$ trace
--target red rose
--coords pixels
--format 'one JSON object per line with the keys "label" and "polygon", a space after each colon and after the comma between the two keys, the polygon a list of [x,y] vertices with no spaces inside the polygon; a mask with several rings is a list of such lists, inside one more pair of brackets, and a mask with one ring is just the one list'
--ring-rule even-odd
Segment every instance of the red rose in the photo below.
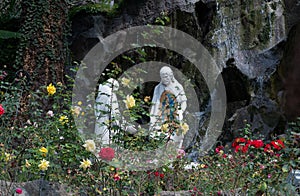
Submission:
{"label": "red rose", "polygon": [[160,173],[160,178],[164,178],[164,174],[162,173]]}
{"label": "red rose", "polygon": [[5,112],[4,108],[3,107],[1,103],[0,106],[0,116],[2,116]]}
{"label": "red rose", "polygon": [[248,146],[249,148],[250,144],[246,144],[246,145],[242,147],[242,152],[245,153],[248,151]]}
{"label": "red rose", "polygon": [[235,147],[235,152],[238,152],[241,148],[242,150],[242,146],[238,145],[236,146]]}
{"label": "red rose", "polygon": [[109,147],[105,148],[102,148],[99,153],[100,158],[107,161],[111,161],[115,156],[115,152],[114,149],[113,149]]}
{"label": "red rose", "polygon": [[236,138],[232,144],[232,147],[236,148],[240,143],[245,143],[247,140],[244,138]]}
{"label": "red rose", "polygon": [[284,148],[284,144],[283,141],[279,140],[275,140],[277,141],[272,141],[271,144],[276,150],[282,150],[280,149]]}
{"label": "red rose", "polygon": [[157,177],[161,174],[157,171],[153,173],[155,174],[154,175]]}
{"label": "red rose", "polygon": [[256,148],[260,148],[264,146],[264,144],[262,140],[252,140],[254,141],[250,141],[250,145],[255,147]]}
{"label": "red rose", "polygon": [[20,188],[16,188],[16,193],[18,194],[22,194],[22,189]]}
{"label": "red rose", "polygon": [[236,137],[235,142],[240,143],[245,143],[247,140],[244,138],[237,138]]}
{"label": "red rose", "polygon": [[242,151],[244,153],[246,153],[248,150],[248,148],[250,144],[245,144],[247,145],[242,146],[244,145],[239,145],[235,147],[235,152]]}
{"label": "red rose", "polygon": [[121,179],[120,176],[116,173],[117,174],[114,174],[113,178],[116,182],[117,181]]}
{"label": "red rose", "polygon": [[264,148],[264,152],[273,153],[273,149],[272,151],[271,146],[270,144],[266,144]]}

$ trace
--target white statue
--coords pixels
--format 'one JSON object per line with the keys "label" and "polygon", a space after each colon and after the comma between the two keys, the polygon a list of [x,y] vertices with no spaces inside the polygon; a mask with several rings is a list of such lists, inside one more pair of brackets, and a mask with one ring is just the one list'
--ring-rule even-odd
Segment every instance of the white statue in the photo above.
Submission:
{"label": "white statue", "polygon": [[96,99],[95,108],[96,123],[95,126],[95,134],[100,137],[97,138],[101,140],[101,144],[110,144],[111,138],[114,133],[112,126],[119,126],[120,129],[122,129],[131,134],[135,134],[138,130],[132,124],[128,122],[123,118],[122,118],[121,114],[119,110],[119,106],[116,94],[115,93],[119,88],[119,84],[117,80],[112,78],[108,80],[103,84],[100,84],[98,90],[98,95]]}
{"label": "white statue", "polygon": [[[160,73],[161,82],[155,87],[153,96],[152,101],[152,105],[150,113],[150,130],[159,130],[164,121],[169,120],[174,120],[183,121],[183,114],[186,109],[187,105],[187,98],[185,94],[184,90],[181,84],[176,80],[170,67],[165,66],[161,68]],[[183,140],[183,136],[178,136],[175,134],[170,138],[177,142]],[[181,147],[181,143],[179,146]]]}
{"label": "white statue", "polygon": [[108,80],[103,84],[100,84],[98,90],[98,95],[96,99],[95,108],[96,123],[95,126],[95,134],[101,138],[102,145],[103,144],[109,144],[110,140],[110,135],[112,135],[110,125],[119,125],[120,115],[119,107],[116,94],[114,92],[118,90],[119,86],[119,82],[112,78]]}

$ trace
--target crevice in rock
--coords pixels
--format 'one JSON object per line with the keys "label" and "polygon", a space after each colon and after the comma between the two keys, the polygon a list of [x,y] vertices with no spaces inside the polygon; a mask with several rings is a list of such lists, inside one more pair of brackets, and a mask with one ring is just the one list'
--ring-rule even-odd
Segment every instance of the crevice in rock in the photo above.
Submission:
{"label": "crevice in rock", "polygon": [[[226,91],[227,99],[227,103],[246,100],[248,103],[250,99],[250,96],[248,92],[248,87],[249,85],[246,79],[246,76],[241,73],[236,67],[230,66],[231,67],[224,68],[222,72],[222,76],[224,81]],[[233,61],[233,59],[229,59],[227,62]]]}

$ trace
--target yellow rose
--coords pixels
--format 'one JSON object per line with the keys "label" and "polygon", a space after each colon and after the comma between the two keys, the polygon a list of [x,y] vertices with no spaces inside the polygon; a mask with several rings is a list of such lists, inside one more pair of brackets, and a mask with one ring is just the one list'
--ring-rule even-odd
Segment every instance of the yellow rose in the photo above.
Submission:
{"label": "yellow rose", "polygon": [[128,94],[125,101],[124,101],[126,105],[127,109],[129,109],[135,106],[135,100],[133,96],[131,95],[129,96]]}
{"label": "yellow rose", "polygon": [[42,146],[39,150],[42,154],[42,156],[46,157],[46,156],[48,152],[47,148],[43,147]]}
{"label": "yellow rose", "polygon": [[145,98],[144,96],[144,101],[148,103],[149,102],[150,102],[151,97],[150,96],[146,96]]}
{"label": "yellow rose", "polygon": [[189,125],[186,123],[182,123],[184,124],[181,124],[182,133],[185,134],[186,134],[189,129]]}
{"label": "yellow rose", "polygon": [[7,162],[11,160],[12,159],[12,155],[10,153],[6,153],[5,151],[5,161]]}
{"label": "yellow rose", "polygon": [[90,160],[88,159],[85,160],[84,158],[82,162],[80,162],[81,164],[80,163],[80,168],[86,169],[90,167],[92,165]]}
{"label": "yellow rose", "polygon": [[124,78],[122,78],[121,81],[122,85],[127,86],[129,85],[130,81],[130,79]]}
{"label": "yellow rose", "polygon": [[49,95],[52,95],[56,93],[56,90],[55,86],[51,85],[53,84],[51,82],[47,87],[47,91]]}
{"label": "yellow rose", "polygon": [[28,168],[31,166],[31,165],[27,159],[25,161],[25,167]]}
{"label": "yellow rose", "polygon": [[71,110],[72,114],[78,116],[79,116],[79,115],[81,111],[81,107],[77,106],[74,106]]}
{"label": "yellow rose", "polygon": [[44,159],[42,160],[41,160],[40,164],[38,166],[40,170],[44,171],[48,169],[49,165],[49,161],[47,161]]}
{"label": "yellow rose", "polygon": [[169,125],[168,124],[164,124],[161,126],[161,130],[164,132],[167,132],[168,130]]}
{"label": "yellow rose", "polygon": [[68,117],[64,115],[59,117],[61,118],[59,120],[61,123],[63,125],[68,122]]}
{"label": "yellow rose", "polygon": [[92,140],[86,140],[84,145],[82,146],[85,147],[86,150],[92,152],[94,152],[96,148],[95,142]]}

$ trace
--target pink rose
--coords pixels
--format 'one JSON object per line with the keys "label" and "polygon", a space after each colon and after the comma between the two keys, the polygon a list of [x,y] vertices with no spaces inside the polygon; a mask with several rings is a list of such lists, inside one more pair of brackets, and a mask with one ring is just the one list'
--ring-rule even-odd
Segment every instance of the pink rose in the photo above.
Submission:
{"label": "pink rose", "polygon": [[22,194],[22,189],[20,188],[16,188],[16,191],[14,191],[18,194]]}
{"label": "pink rose", "polygon": [[3,107],[1,103],[0,106],[0,116],[2,116],[5,112],[4,108]]}

